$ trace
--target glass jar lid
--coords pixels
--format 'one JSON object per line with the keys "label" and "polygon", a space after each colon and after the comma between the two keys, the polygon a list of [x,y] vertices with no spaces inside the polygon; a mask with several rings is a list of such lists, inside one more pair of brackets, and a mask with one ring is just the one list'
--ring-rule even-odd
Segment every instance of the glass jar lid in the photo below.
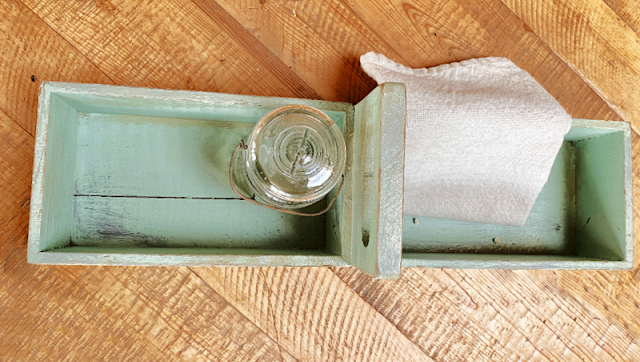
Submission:
{"label": "glass jar lid", "polygon": [[302,105],[289,105],[271,111],[258,122],[250,135],[245,153],[245,169],[250,182],[257,195],[275,205],[292,209],[307,206],[320,200],[339,183],[346,164],[346,148],[342,132],[329,116],[314,108]]}

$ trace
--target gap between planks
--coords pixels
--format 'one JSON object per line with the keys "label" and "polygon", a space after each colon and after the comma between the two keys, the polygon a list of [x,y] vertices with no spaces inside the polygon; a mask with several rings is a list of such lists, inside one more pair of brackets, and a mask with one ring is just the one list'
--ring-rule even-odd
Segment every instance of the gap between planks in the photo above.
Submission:
{"label": "gap between planks", "polygon": [[242,201],[242,198],[236,197],[189,197],[167,196],[147,196],[125,195],[112,195],[90,194],[74,194],[73,197],[92,197],[115,198],[129,198],[136,199],[134,198],[149,199],[182,199],[205,200],[237,200]]}

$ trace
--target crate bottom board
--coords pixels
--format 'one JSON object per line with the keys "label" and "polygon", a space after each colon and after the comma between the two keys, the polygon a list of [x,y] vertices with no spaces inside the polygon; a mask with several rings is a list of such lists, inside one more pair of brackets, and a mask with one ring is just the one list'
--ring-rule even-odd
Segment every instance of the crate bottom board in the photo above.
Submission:
{"label": "crate bottom board", "polygon": [[[239,199],[230,188],[228,178],[229,161],[234,148],[242,138],[247,138],[253,127],[253,123],[88,113],[78,113],[76,119],[78,130],[73,206],[74,233],[69,242],[69,246],[199,248],[308,249],[324,250],[326,242],[326,217],[309,218],[291,215],[262,208]],[[323,208],[325,201],[309,207],[314,211]]]}
{"label": "crate bottom board", "polygon": [[75,232],[70,241],[70,246],[101,246],[127,248],[132,247],[201,248],[302,249],[323,250],[326,244],[325,229],[326,218],[322,216],[314,218],[301,217],[273,211],[254,205],[242,200],[178,199],[168,199],[125,197],[77,197],[74,201]]}

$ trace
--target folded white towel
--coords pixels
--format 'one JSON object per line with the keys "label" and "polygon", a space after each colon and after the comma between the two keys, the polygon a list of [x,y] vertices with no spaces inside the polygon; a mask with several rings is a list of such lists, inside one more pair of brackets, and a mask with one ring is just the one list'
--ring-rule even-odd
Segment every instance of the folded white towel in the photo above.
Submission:
{"label": "folded white towel", "polygon": [[408,215],[434,217],[486,223],[520,226],[524,224],[537,197],[547,180],[556,156],[571,125],[571,117],[553,97],[526,72],[505,58],[489,58],[473,59],[426,69],[412,69],[396,63],[379,54],[367,53],[361,57],[362,69],[379,83],[390,82],[405,83],[407,92],[407,112],[405,164],[404,213]]}

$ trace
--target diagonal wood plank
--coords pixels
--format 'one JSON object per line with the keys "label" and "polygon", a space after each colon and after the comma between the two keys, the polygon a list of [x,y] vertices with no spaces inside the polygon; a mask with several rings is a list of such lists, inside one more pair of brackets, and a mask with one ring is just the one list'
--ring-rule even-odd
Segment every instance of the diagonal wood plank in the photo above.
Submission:
{"label": "diagonal wood plank", "polygon": [[637,34],[640,34],[640,3],[636,1],[622,0],[602,0]]}
{"label": "diagonal wood plank", "polygon": [[640,128],[640,55],[640,36],[624,23],[616,13],[601,0],[569,1],[554,1],[546,0],[537,2],[504,0],[511,10],[518,16],[559,56],[573,68],[604,97],[611,107],[619,111],[637,132]]}
{"label": "diagonal wood plank", "polygon": [[637,338],[627,331],[602,319],[594,318],[574,299],[554,289],[551,283],[556,272],[442,270],[438,269],[404,269],[402,278],[396,281],[376,281],[355,270],[337,267],[334,272],[412,340],[420,345],[436,360],[462,360],[468,358],[472,360],[544,360],[593,361],[606,360],[625,361],[629,356],[640,355],[640,346]]}
{"label": "diagonal wood plank", "polygon": [[8,263],[15,262],[19,253],[26,251],[29,216],[31,181],[34,140],[35,139],[0,110],[0,238],[0,270]]}
{"label": "diagonal wood plank", "polygon": [[37,96],[41,80],[81,82],[112,83],[110,79],[99,70],[89,61],[18,0],[8,0],[0,2],[0,47],[0,87],[0,109],[31,134],[35,133],[37,101]]}
{"label": "diagonal wood plank", "polygon": [[[293,2],[246,0],[241,1],[219,0],[218,3],[245,28],[252,32],[272,53],[286,63],[326,100],[358,102],[375,87],[375,82],[362,71],[359,64],[359,56],[369,51],[381,52],[398,61],[404,60],[390,46],[338,0]],[[205,10],[215,7],[210,1],[202,0],[192,0]]]}
{"label": "diagonal wood plank", "polygon": [[34,0],[24,0],[25,4],[119,85],[130,85],[161,88],[188,89],[233,93],[284,96],[316,97],[305,84],[291,82],[299,78],[292,75],[283,82],[282,75],[275,74],[263,66],[264,60],[259,61],[227,35],[222,27],[215,23],[189,0],[153,2],[143,1],[99,1],[91,2],[79,1],[53,2]]}
{"label": "diagonal wood plank", "polygon": [[[526,360],[536,348],[520,334],[508,329],[489,334],[486,328],[480,321],[474,320],[474,313],[463,313],[463,311],[477,309],[477,304],[469,298],[461,288],[449,290],[436,278],[430,275],[430,281],[412,278],[415,274],[410,270],[404,269],[402,278],[398,281],[375,281],[352,269],[343,268],[334,270],[339,277],[382,314],[412,341],[418,345],[435,360],[462,360],[483,361]],[[503,320],[499,320],[494,324],[506,324]],[[514,343],[511,349],[506,343]]]}
{"label": "diagonal wood plank", "polygon": [[507,57],[520,67],[526,70],[552,94],[573,117],[616,120],[621,119],[594,91],[521,20],[498,0],[466,1],[429,0],[411,1],[398,0],[370,2],[359,0],[348,0],[349,7],[402,55],[412,67],[432,66],[476,57],[497,56]]}
{"label": "diagonal wood plank", "polygon": [[292,357],[233,307],[185,268],[174,268],[169,272],[162,268],[134,268],[25,266],[20,263],[4,270],[0,277],[0,309],[3,313],[0,331],[0,359],[7,357],[23,360],[51,360],[63,358],[70,360],[136,360],[235,361],[244,360],[295,361]]}
{"label": "diagonal wood plank", "polygon": [[431,361],[428,357],[373,308],[359,297],[327,268],[191,268],[194,272],[295,357],[301,360],[386,361]]}
{"label": "diagonal wood plank", "polygon": [[266,47],[252,34],[247,30],[234,18],[214,1],[194,1],[194,3],[218,25],[224,30],[229,37],[246,50],[246,52],[262,65],[266,70],[272,73],[285,84],[292,84],[296,86],[294,93],[297,97],[315,99],[320,99],[321,97],[318,93],[309,86],[277,56]]}
{"label": "diagonal wood plank", "polygon": [[[557,277],[558,288],[565,293],[581,301],[584,306],[594,314],[600,315],[633,334],[636,338],[640,338],[640,320],[635,317],[640,315],[640,269],[636,268],[634,272],[617,273],[601,271],[569,272],[560,273]],[[640,242],[635,244],[639,246]]]}

